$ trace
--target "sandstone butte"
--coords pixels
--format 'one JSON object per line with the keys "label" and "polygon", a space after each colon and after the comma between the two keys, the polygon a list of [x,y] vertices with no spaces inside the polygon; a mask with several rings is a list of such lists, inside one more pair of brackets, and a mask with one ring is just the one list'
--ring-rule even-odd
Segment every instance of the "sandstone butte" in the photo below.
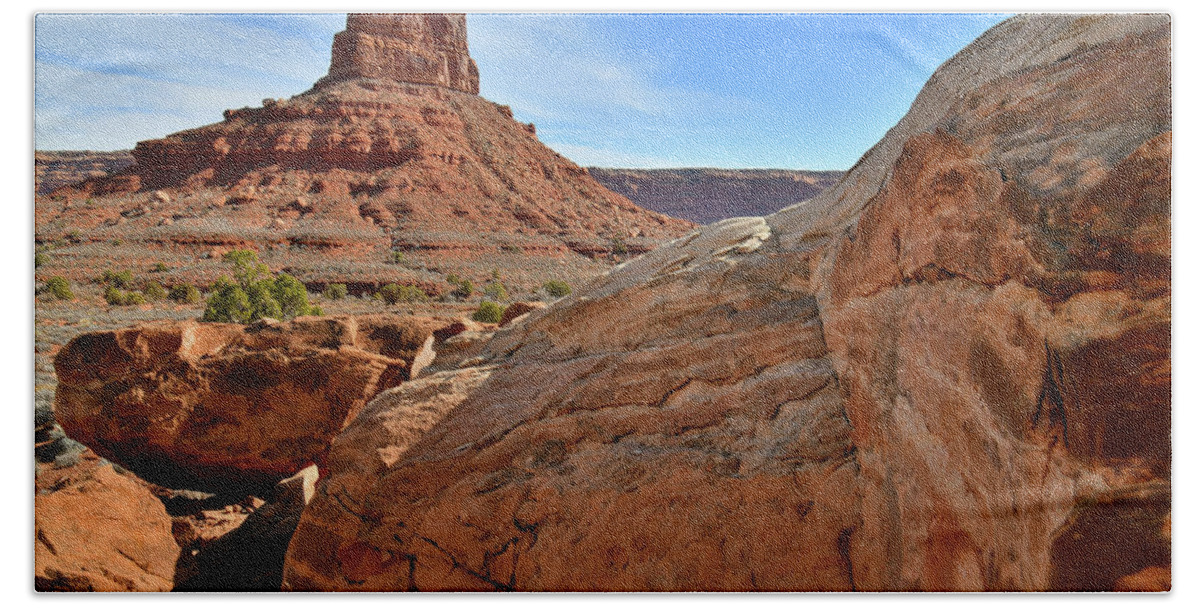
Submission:
{"label": "sandstone butte", "polygon": [[[147,268],[166,258],[171,269],[161,282],[214,281],[221,268],[200,258],[239,247],[255,249],[271,267],[288,270],[306,282],[440,283],[449,271],[481,281],[496,267],[512,282],[536,286],[549,279],[579,280],[608,270],[614,249],[636,254],[689,231],[695,224],[643,209],[602,187],[582,168],[540,143],[533,126],[514,120],[511,109],[479,97],[479,73],[468,53],[465,16],[448,14],[348,15],[345,31],[335,36],[329,73],[310,90],[289,99],[265,100],[262,107],[227,110],[222,122],[138,143],[132,154],[135,164],[113,175],[89,179],[38,198],[34,215],[38,243],[59,243],[62,255],[73,263],[46,270],[75,279],[93,277],[113,263]],[[411,268],[383,264],[390,251],[405,252]]]}
{"label": "sandstone butte", "polygon": [[282,582],[286,590],[1158,590],[1170,588],[1170,232],[1171,88],[1169,17],[1148,15],[1038,15],[1014,17],[990,30],[937,70],[904,118],[829,192],[773,215],[719,222],[618,267],[605,278],[504,330],[457,367],[423,375],[375,398],[334,440],[323,477],[289,547]]}
{"label": "sandstone butte", "polygon": [[265,489],[314,462],[320,463],[333,438],[373,395],[411,378],[433,359],[434,331],[448,322],[429,318],[369,315],[358,317],[303,317],[287,323],[263,322],[249,326],[190,321],[149,324],[79,336],[63,348],[54,359],[58,380],[54,415],[68,435],[149,482],[169,488],[199,490],[237,497]]}

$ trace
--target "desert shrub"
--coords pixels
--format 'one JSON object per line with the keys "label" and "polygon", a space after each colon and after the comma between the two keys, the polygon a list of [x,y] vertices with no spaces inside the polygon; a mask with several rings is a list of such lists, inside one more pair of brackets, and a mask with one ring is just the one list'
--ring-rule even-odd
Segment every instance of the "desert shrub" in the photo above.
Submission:
{"label": "desert shrub", "polygon": [[263,318],[282,319],[283,315],[281,305],[275,298],[273,292],[273,282],[267,279],[249,285],[244,291],[250,304],[249,321],[255,321]]}
{"label": "desert shrub", "polygon": [[314,316],[319,316],[317,317],[323,316],[323,309],[319,306],[312,306],[310,309],[309,315]]}
{"label": "desert shrub", "polygon": [[403,265],[406,261],[406,257],[404,253],[400,251],[389,251],[388,262],[392,264]]}
{"label": "desert shrub", "polygon": [[165,272],[169,270],[165,263],[159,262],[154,265],[152,272],[160,273]]}
{"label": "desert shrub", "polygon": [[571,293],[571,288],[569,284],[564,281],[558,280],[552,280],[547,282],[543,285],[543,289],[549,296],[557,298],[565,297]]}
{"label": "desert shrub", "polygon": [[628,248],[624,241],[621,237],[612,237],[610,245],[612,254],[618,256],[625,256],[628,252]]}
{"label": "desert shrub", "polygon": [[127,270],[119,271],[105,270],[102,276],[102,282],[112,287],[123,290],[131,289],[135,283],[131,271]]}
{"label": "desert shrub", "polygon": [[388,304],[396,304],[402,302],[425,302],[428,298],[426,293],[418,287],[410,285],[399,285],[392,283],[385,286],[379,290],[378,294],[383,301]]}
{"label": "desert shrub", "polygon": [[259,261],[256,253],[249,250],[235,250],[225,254],[224,259],[233,266],[234,280],[222,276],[214,286],[214,290],[207,303],[202,320],[207,321],[248,323],[264,318],[287,320],[295,317],[311,314],[311,306],[303,283],[291,276],[283,273],[273,278],[267,265]]}
{"label": "desert shrub", "polygon": [[244,289],[257,282],[270,278],[271,274],[266,264],[259,261],[256,252],[249,250],[234,250],[224,254],[223,259],[233,265],[233,276],[238,285]]}
{"label": "desert shrub", "polygon": [[142,293],[149,301],[159,301],[167,297],[167,292],[161,284],[155,281],[148,281],[142,289]]}
{"label": "desert shrub", "polygon": [[336,283],[328,284],[322,293],[323,297],[330,300],[340,300],[346,297],[348,292],[346,284]]}
{"label": "desert shrub", "polygon": [[507,301],[509,297],[505,286],[499,280],[494,280],[486,286],[483,293],[488,297],[497,302]]}
{"label": "desert shrub", "polygon": [[74,299],[74,295],[69,283],[64,277],[58,276],[54,276],[47,280],[44,286],[45,292],[51,294],[55,299],[68,301]]}
{"label": "desert shrub", "polygon": [[454,289],[449,293],[460,300],[469,298],[474,292],[474,287],[472,283],[469,279],[461,278],[457,274],[451,273],[446,280]]}
{"label": "desert shrub", "polygon": [[504,308],[495,302],[489,300],[485,300],[481,302],[479,307],[472,316],[472,319],[479,322],[492,323],[499,323],[504,312]]}
{"label": "desert shrub", "polygon": [[272,281],[263,281],[269,282],[273,297],[280,307],[283,319],[289,319],[310,314],[311,308],[305,286],[297,279],[285,273],[281,273]]}
{"label": "desert shrub", "polygon": [[249,299],[245,291],[237,284],[226,277],[221,277],[216,283],[206,305],[202,318],[203,321],[212,322],[246,323],[250,321],[251,307]]}
{"label": "desert shrub", "polygon": [[168,295],[170,299],[176,302],[184,304],[198,304],[201,300],[201,295],[199,291],[195,286],[189,284],[187,285],[177,285],[172,287]]}
{"label": "desert shrub", "polygon": [[47,255],[37,250],[34,257],[35,268],[40,267],[49,261],[49,259]]}
{"label": "desert shrub", "polygon": [[107,303],[115,306],[124,305],[125,299],[125,293],[119,289],[112,285],[108,285],[105,290],[104,294],[104,298]]}
{"label": "desert shrub", "polygon": [[121,246],[124,242],[120,239],[114,239],[110,242],[112,246],[117,247]]}
{"label": "desert shrub", "polygon": [[146,303],[146,299],[142,293],[134,292],[129,292],[124,295],[124,305],[141,305]]}

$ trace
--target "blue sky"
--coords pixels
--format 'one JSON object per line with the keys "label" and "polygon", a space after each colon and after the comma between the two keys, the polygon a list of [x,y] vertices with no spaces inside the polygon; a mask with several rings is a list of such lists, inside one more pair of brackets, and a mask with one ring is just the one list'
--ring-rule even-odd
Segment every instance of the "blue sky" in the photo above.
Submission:
{"label": "blue sky", "polygon": [[[481,96],[512,106],[517,119],[537,124],[539,139],[579,164],[596,166],[845,169],[902,117],[932,70],[1005,16],[993,14],[472,14],[468,16],[469,45],[481,71]],[[327,70],[332,36],[344,26],[343,14],[197,15],[40,15],[35,22],[35,138],[38,149],[129,149],[138,141],[221,120],[223,109],[260,104],[265,97],[286,97],[306,91]]]}

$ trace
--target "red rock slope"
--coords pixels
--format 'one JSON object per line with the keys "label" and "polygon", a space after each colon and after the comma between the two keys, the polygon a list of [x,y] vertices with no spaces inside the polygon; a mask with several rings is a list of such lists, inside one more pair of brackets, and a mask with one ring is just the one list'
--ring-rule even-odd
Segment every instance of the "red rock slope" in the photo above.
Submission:
{"label": "red rock slope", "polygon": [[[216,274],[196,257],[217,247],[256,248],[272,268],[297,267],[302,279],[379,279],[379,272],[399,272],[382,264],[391,249],[405,251],[412,265],[482,280],[497,266],[512,281],[528,280],[537,285],[558,275],[594,275],[609,266],[595,259],[611,253],[617,240],[631,253],[642,252],[689,229],[692,224],[639,208],[600,186],[584,170],[538,142],[534,127],[514,120],[510,109],[478,97],[478,73],[468,54],[463,15],[349,15],[346,30],[335,37],[330,73],[307,92],[287,100],[265,100],[263,107],[227,111],[222,122],[139,143],[133,153],[136,164],[123,173],[62,189],[38,202],[36,218],[40,241],[70,238],[75,265],[61,269],[69,275],[84,265],[122,257],[87,245],[118,240],[140,256],[181,255],[182,274]],[[414,269],[409,279],[429,279]],[[327,263],[332,255],[343,268]]]}
{"label": "red rock slope", "polygon": [[771,216],[720,222],[615,269],[607,278],[498,333],[478,358],[410,382],[373,400],[333,443],[329,468],[290,545],[284,576],[285,589],[664,590],[936,590],[1161,589],[1170,585],[1170,21],[1163,15],[1018,16],[990,30],[937,71],[903,120],[829,192]]}

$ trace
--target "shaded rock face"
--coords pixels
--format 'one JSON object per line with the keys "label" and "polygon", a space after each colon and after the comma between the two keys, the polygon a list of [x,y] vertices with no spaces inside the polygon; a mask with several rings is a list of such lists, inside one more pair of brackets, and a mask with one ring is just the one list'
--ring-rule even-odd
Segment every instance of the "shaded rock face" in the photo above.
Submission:
{"label": "shaded rock face", "polygon": [[472,94],[479,93],[479,73],[474,61],[468,55],[465,14],[350,14],[347,19],[346,30],[335,35],[329,74],[317,85],[356,78],[372,78],[441,86]]}
{"label": "shaded rock face", "polygon": [[659,590],[938,590],[1161,589],[1170,587],[1170,23],[1163,15],[1016,17],[994,28],[937,71],[908,114],[837,186],[808,202],[767,217],[722,221],[622,265],[603,279],[494,336],[476,355],[380,395],[333,441],[328,470],[290,543],[284,589]]}
{"label": "shaded rock face", "polygon": [[318,475],[317,466],[312,466],[280,482],[266,501],[256,501],[257,505],[247,516],[235,517],[236,528],[215,534],[209,529],[196,529],[194,516],[176,518],[176,536],[183,550],[176,568],[174,591],[279,591],[285,553],[305,505],[311,500]]}
{"label": "shaded rock face", "polygon": [[[349,15],[346,30],[336,36],[330,74],[309,91],[286,100],[265,100],[263,107],[228,110],[222,122],[138,143],[132,154],[137,162],[121,173],[62,188],[38,200],[35,213],[38,242],[78,241],[74,265],[54,270],[70,279],[97,275],[112,262],[83,244],[119,240],[130,256],[202,254],[218,247],[256,249],[271,267],[321,268],[300,278],[308,282],[443,282],[442,277],[418,272],[414,268],[453,267],[459,275],[482,282],[495,267],[508,279],[536,286],[553,277],[576,281],[608,270],[615,250],[641,253],[690,230],[694,224],[646,210],[605,189],[577,165],[538,142],[531,126],[514,120],[511,109],[477,97],[478,78],[467,52],[463,15]],[[414,269],[380,264],[394,251],[405,251]]]}
{"label": "shaded rock face", "polygon": [[172,589],[174,568],[180,550],[171,533],[171,521],[162,504],[143,482],[127,474],[120,473],[89,450],[80,454],[73,464],[63,466],[39,465],[35,488],[35,544],[34,548],[35,588],[39,591],[168,591]]}
{"label": "shaded rock face", "polygon": [[59,380],[54,414],[68,435],[152,482],[163,486],[233,494],[269,486],[320,458],[343,426],[376,392],[403,382],[428,359],[438,322],[425,319],[406,320],[382,315],[373,317],[301,318],[288,323],[262,323],[251,326],[189,322],[156,324],[82,335],[63,348],[54,361]]}

